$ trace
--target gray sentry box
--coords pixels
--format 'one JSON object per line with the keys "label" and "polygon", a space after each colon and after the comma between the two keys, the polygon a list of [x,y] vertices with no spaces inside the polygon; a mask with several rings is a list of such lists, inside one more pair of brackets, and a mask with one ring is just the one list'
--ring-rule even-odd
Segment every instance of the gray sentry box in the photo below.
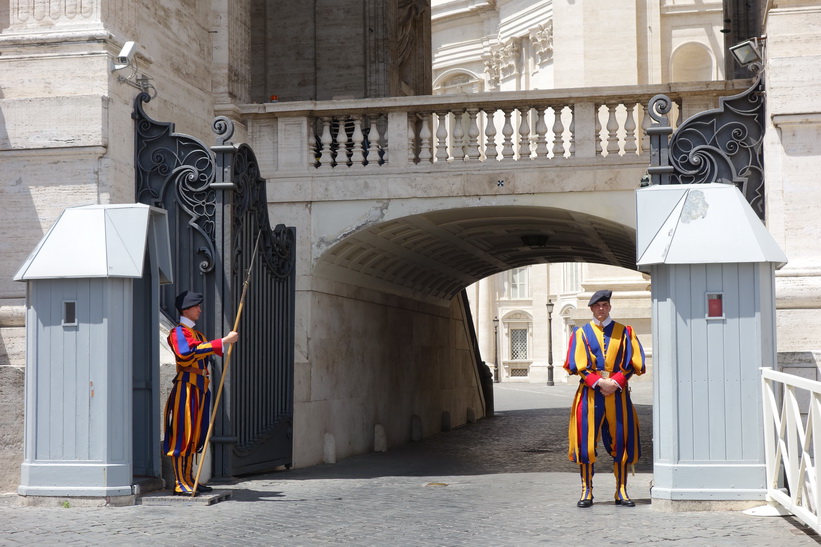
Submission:
{"label": "gray sentry box", "polygon": [[692,501],[765,500],[766,485],[760,378],[759,367],[773,367],[776,359],[774,270],[784,265],[787,259],[735,185],[713,184],[651,186],[637,191],[637,265],[652,276],[654,391],[654,453],[653,500]]}
{"label": "gray sentry box", "polygon": [[27,282],[25,415],[24,456],[18,493],[25,496],[131,496],[135,475],[160,477],[159,390],[159,285],[172,282],[170,243],[165,210],[141,204],[93,205],[66,209],[19,269],[13,280]]}

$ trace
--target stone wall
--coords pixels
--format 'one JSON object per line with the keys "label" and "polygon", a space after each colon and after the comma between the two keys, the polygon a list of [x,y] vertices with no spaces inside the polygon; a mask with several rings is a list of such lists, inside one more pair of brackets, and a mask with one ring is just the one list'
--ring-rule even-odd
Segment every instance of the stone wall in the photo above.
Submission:
{"label": "stone wall", "polygon": [[294,465],[299,467],[328,461],[326,433],[334,438],[333,460],[374,451],[374,430],[377,423],[385,429],[388,448],[412,441],[415,419],[419,436],[428,436],[448,427],[456,427],[484,414],[481,388],[460,299],[456,297],[449,306],[435,306],[314,278],[315,291],[300,296],[300,304],[309,306],[310,330],[305,360],[297,360],[295,372],[295,422]]}
{"label": "stone wall", "polygon": [[267,102],[273,94],[279,101],[330,100],[340,98],[367,98],[431,94],[430,10],[416,0],[308,0],[301,2],[286,0],[252,0],[251,41],[252,102]]}
{"label": "stone wall", "polygon": [[24,400],[22,395],[24,390],[24,368],[20,367],[4,365],[0,361],[0,460],[3,464],[0,468],[0,493],[15,492],[20,480],[20,466],[23,460],[23,434]]}

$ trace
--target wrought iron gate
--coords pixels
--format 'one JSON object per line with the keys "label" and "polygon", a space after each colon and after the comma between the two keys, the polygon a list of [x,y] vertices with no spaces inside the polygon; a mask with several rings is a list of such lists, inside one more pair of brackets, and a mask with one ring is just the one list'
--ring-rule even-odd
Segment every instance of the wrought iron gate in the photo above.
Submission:
{"label": "wrought iron gate", "polygon": [[765,186],[763,162],[763,140],[765,128],[765,94],[763,77],[759,76],[750,88],[740,94],[720,99],[718,108],[696,114],[684,122],[674,131],[667,116],[674,103],[667,95],[656,95],[650,101],[647,112],[654,122],[646,131],[650,134],[651,164],[648,170],[651,184],[680,184],[723,183],[736,185],[761,220],[765,220]]}
{"label": "wrought iron gate", "polygon": [[[217,135],[217,145],[210,150],[192,136],[174,133],[174,123],[155,122],[145,114],[142,103],[150,102],[148,93],[140,93],[134,102],[136,201],[167,209],[176,284],[162,288],[160,308],[172,322],[178,319],[173,297],[186,288],[205,294],[205,307],[198,328],[210,336],[219,336],[231,330],[257,236],[261,236],[239,327],[240,339],[234,348],[212,437],[215,476],[229,476],[262,471],[292,464],[293,369],[295,274],[295,229],[278,224],[272,231],[268,218],[265,182],[260,175],[254,153],[249,146],[230,144],[234,124],[223,116],[215,119],[212,128]],[[219,358],[213,362],[214,386],[218,385],[223,363]]]}

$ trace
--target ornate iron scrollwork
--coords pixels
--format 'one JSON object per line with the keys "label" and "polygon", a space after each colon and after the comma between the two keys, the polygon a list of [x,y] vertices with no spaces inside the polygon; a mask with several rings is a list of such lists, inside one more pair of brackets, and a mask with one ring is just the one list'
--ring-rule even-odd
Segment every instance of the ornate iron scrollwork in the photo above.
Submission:
{"label": "ornate iron scrollwork", "polygon": [[[648,131],[651,135],[651,166],[648,170],[654,184],[691,184],[719,182],[737,185],[760,218],[764,220],[764,181],[763,158],[764,114],[764,81],[759,77],[749,89],[738,95],[720,99],[719,108],[703,112],[688,119],[673,132],[667,117],[673,103],[666,95],[658,95],[652,98],[649,105],[649,114],[656,123]],[[673,133],[668,142],[665,136]]]}
{"label": "ornate iron scrollwork", "polygon": [[[218,137],[218,143],[213,149],[217,154],[217,165],[221,167],[223,174],[227,169],[230,174],[230,180],[224,182],[232,184],[233,190],[233,219],[234,249],[241,250],[243,246],[240,237],[249,216],[254,218],[252,222],[262,233],[261,247],[263,251],[260,255],[272,273],[280,278],[288,277],[293,272],[295,256],[295,239],[291,230],[280,224],[271,230],[267,207],[266,181],[260,174],[258,162],[252,148],[246,144],[232,145],[229,141],[234,131],[233,121],[224,117],[217,117],[211,126]],[[244,272],[242,261],[234,260],[233,270],[235,274]]]}
{"label": "ornate iron scrollwork", "polygon": [[[189,226],[201,236],[196,238],[195,251],[203,257],[198,267],[204,273],[213,270],[215,251],[214,244],[215,232],[216,194],[211,185],[214,179],[214,162],[210,150],[199,140],[191,136],[174,132],[174,123],[156,122],[145,113],[142,103],[148,103],[152,97],[147,93],[140,93],[135,99],[133,117],[135,121],[135,147],[136,201],[169,210],[174,201],[187,214]],[[169,187],[174,191],[169,195]]]}

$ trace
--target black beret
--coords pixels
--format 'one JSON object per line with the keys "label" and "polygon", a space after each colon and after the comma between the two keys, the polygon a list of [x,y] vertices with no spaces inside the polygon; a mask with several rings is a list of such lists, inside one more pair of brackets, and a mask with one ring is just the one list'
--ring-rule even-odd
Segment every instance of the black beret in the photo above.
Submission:
{"label": "black beret", "polygon": [[175,304],[178,310],[182,311],[188,308],[201,304],[204,298],[202,294],[190,291],[184,291],[176,297]]}
{"label": "black beret", "polygon": [[588,304],[588,308],[592,306],[598,302],[603,301],[609,302],[611,298],[612,292],[611,290],[599,290],[594,293],[591,298]]}

